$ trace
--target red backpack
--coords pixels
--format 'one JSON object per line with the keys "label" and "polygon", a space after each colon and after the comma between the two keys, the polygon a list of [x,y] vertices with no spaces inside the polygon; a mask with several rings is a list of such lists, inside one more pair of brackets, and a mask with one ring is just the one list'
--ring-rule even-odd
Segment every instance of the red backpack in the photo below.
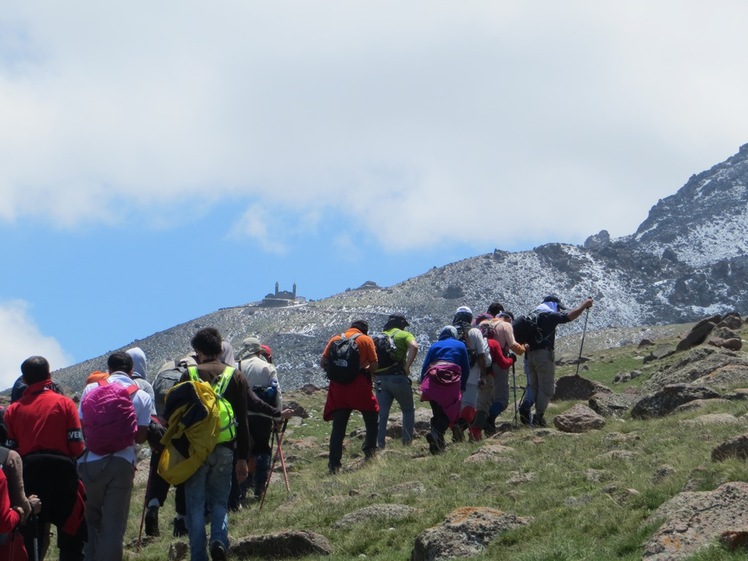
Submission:
{"label": "red backpack", "polygon": [[89,391],[83,398],[81,402],[82,426],[87,448],[98,455],[107,455],[124,449],[134,444],[137,431],[137,420],[131,396],[139,389],[136,384],[125,386],[116,382],[111,382],[108,378],[98,380],[98,386]]}

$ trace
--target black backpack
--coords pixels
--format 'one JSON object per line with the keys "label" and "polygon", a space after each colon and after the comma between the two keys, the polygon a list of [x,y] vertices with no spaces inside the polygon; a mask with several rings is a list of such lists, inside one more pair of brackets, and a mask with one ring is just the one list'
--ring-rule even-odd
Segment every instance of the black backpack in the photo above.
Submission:
{"label": "black backpack", "polygon": [[186,367],[180,364],[176,364],[170,367],[166,365],[158,373],[152,384],[155,398],[155,407],[158,416],[163,416],[164,414],[166,395],[172,387],[178,383],[187,370]]}
{"label": "black backpack", "polygon": [[543,335],[538,322],[538,313],[532,312],[527,315],[521,315],[517,317],[512,321],[512,325],[515,341],[524,345],[529,344],[531,348],[538,346],[543,341]]}
{"label": "black backpack", "polygon": [[377,373],[382,374],[395,370],[400,363],[397,359],[397,347],[392,336],[384,332],[373,335],[372,339],[374,343],[377,355],[378,366]]}
{"label": "black backpack", "polygon": [[357,333],[347,338],[343,333],[339,339],[334,340],[330,345],[328,359],[326,365],[326,373],[329,380],[342,384],[348,384],[354,381],[360,372],[360,367],[359,350],[355,340],[361,334]]}

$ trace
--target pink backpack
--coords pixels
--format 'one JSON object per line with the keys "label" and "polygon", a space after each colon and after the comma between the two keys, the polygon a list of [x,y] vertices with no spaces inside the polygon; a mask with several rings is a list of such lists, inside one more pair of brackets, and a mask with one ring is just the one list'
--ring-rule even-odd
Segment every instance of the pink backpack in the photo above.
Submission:
{"label": "pink backpack", "polygon": [[82,426],[87,448],[98,455],[107,455],[124,449],[134,444],[137,431],[137,420],[131,396],[139,389],[135,383],[127,387],[117,382],[110,383],[108,378],[98,380],[98,386],[87,393],[81,402]]}

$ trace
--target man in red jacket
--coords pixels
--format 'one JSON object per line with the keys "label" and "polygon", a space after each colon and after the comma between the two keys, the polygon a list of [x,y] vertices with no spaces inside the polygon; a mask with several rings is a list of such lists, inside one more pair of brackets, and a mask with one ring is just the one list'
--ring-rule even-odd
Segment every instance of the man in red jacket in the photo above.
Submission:
{"label": "man in red jacket", "polygon": [[[363,449],[366,459],[373,457],[376,451],[379,406],[373,392],[372,377],[378,367],[377,355],[373,340],[368,336],[368,323],[362,319],[352,323],[350,328],[343,334],[347,339],[356,336],[355,342],[359,352],[359,373],[351,383],[343,384],[331,380],[323,413],[324,420],[333,422],[330,439],[328,468],[331,474],[337,474],[341,466],[343,443],[350,414],[354,410],[360,411],[364,420],[366,432]],[[328,343],[322,355],[321,364],[323,369],[327,369],[331,344],[342,337],[336,334]]]}
{"label": "man in red jacket", "polygon": [[[41,537],[39,560],[43,559],[49,544],[49,525],[56,524],[58,531],[57,542],[61,561],[78,561],[83,559],[83,546],[87,536],[84,520],[85,510],[84,503],[85,491],[77,473],[76,460],[84,451],[85,447],[77,407],[71,399],[54,391],[51,379],[49,363],[43,356],[31,356],[20,365],[24,381],[28,386],[20,400],[8,406],[4,419],[8,434],[7,446],[18,451],[24,462],[24,483],[27,494],[37,494],[42,502],[42,510],[39,516],[39,526]],[[28,525],[23,530],[27,550],[32,556],[34,537]]]}

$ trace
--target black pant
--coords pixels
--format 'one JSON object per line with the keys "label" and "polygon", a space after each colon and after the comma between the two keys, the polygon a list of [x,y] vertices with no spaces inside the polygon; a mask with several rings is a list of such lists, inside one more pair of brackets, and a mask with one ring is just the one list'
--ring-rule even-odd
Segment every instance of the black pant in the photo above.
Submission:
{"label": "black pant", "polygon": [[58,538],[57,543],[60,553],[60,559],[64,561],[79,561],[83,559],[83,545],[87,538],[87,527],[84,519],[70,534],[62,531],[67,524],[77,505],[81,509],[83,504],[77,504],[83,499],[79,495],[79,478],[75,460],[61,454],[41,452],[36,452],[23,457],[24,487],[27,495],[35,494],[42,500],[42,509],[35,519],[35,523],[28,523],[21,528],[29,557],[33,559],[35,544],[39,546],[40,559],[44,556],[48,547],[49,528],[52,523],[57,527]]}
{"label": "black pant", "polygon": [[[347,409],[339,409],[333,412],[332,428],[329,447],[329,460],[328,467],[333,468],[340,468],[343,448],[343,444],[350,415],[353,410]],[[378,424],[378,413],[374,411],[363,411],[361,412],[365,425],[366,433],[362,449],[366,457],[372,456],[376,450],[376,443]]]}
{"label": "black pant", "polygon": [[[161,477],[157,471],[161,453],[157,453],[152,449],[149,467],[149,483],[146,492],[146,506],[154,498],[159,501],[159,506],[163,506],[167,498],[170,484]],[[186,507],[184,489],[182,484],[175,486],[175,507],[177,515],[186,515]]]}
{"label": "black pant", "polygon": [[431,428],[443,437],[450,425],[450,421],[448,416],[444,412],[440,405],[435,401],[429,401],[432,411],[432,416],[430,423]]}

